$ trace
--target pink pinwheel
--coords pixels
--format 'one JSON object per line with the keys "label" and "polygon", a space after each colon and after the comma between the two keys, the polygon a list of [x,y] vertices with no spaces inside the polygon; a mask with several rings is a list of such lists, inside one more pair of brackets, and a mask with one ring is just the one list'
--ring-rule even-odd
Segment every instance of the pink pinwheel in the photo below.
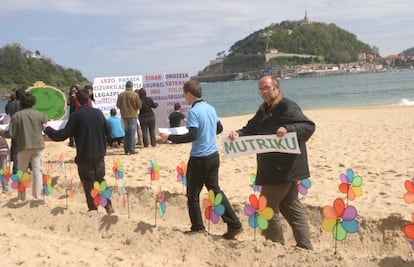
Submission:
{"label": "pink pinwheel", "polygon": [[347,199],[353,201],[357,196],[361,196],[362,194],[361,183],[362,185],[362,178],[359,176],[354,176],[354,173],[352,169],[347,169],[346,174],[340,174],[340,181],[342,182],[339,186],[339,191],[347,194]]}
{"label": "pink pinwheel", "polygon": [[244,210],[245,215],[249,216],[249,219],[248,219],[250,227],[254,229],[258,227],[263,230],[268,229],[268,221],[273,218],[274,214],[273,208],[267,207],[267,198],[263,195],[258,198],[252,193],[249,197],[250,204],[245,205]]}
{"label": "pink pinwheel", "polygon": [[311,180],[308,178],[301,180],[297,182],[297,188],[300,194],[302,195],[306,195],[308,191],[308,190],[311,186]]}
{"label": "pink pinwheel", "polygon": [[99,205],[103,207],[105,207],[107,204],[107,200],[111,198],[112,194],[112,192],[108,187],[107,189],[107,184],[105,180],[100,183],[96,181],[94,183],[93,188],[91,191],[91,195],[94,200],[94,204],[98,207]]}
{"label": "pink pinwheel", "polygon": [[322,222],[322,227],[325,231],[333,233],[333,237],[338,241],[342,241],[346,239],[347,233],[355,233],[358,231],[359,225],[355,219],[357,215],[357,209],[353,206],[349,206],[345,207],[345,203],[341,198],[337,198],[334,202],[333,207],[329,206],[325,206],[322,211],[324,218]]}
{"label": "pink pinwheel", "polygon": [[221,204],[222,202],[223,197],[221,193],[219,193],[215,195],[214,191],[210,189],[208,192],[208,198],[203,199],[203,204],[205,217],[216,225],[219,221],[220,217],[224,214],[225,210],[224,205]]}
{"label": "pink pinwheel", "polygon": [[405,188],[406,188],[407,192],[404,196],[404,199],[407,204],[414,203],[414,177],[412,177],[411,180],[406,180],[404,184]]}
{"label": "pink pinwheel", "polygon": [[187,167],[185,163],[185,162],[182,161],[177,167],[176,169],[177,171],[177,181],[180,181],[183,185],[187,185],[187,179],[186,175]]}

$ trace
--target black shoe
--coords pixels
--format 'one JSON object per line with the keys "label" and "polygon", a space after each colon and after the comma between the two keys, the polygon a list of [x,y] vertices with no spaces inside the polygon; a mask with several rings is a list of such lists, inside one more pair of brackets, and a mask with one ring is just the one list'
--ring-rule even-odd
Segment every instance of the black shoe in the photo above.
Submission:
{"label": "black shoe", "polygon": [[188,231],[184,231],[184,234],[188,235],[201,234],[206,232],[205,229],[192,229]]}
{"label": "black shoe", "polygon": [[105,207],[105,209],[107,213],[107,215],[110,215],[114,213],[114,210],[111,204],[107,204]]}
{"label": "black shoe", "polygon": [[236,236],[243,232],[243,227],[236,228],[230,227],[228,227],[228,231],[224,234],[223,233],[223,238],[227,240],[230,240],[235,239]]}
{"label": "black shoe", "polygon": [[86,211],[88,212],[97,211],[97,208],[91,208]]}

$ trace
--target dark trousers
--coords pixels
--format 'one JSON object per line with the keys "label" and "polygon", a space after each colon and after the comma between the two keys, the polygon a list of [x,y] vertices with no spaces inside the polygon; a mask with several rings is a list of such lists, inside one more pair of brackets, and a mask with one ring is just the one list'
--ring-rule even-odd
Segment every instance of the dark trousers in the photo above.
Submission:
{"label": "dark trousers", "polygon": [[118,145],[122,145],[120,144],[124,141],[124,137],[120,137],[116,138],[109,137],[108,140],[108,145],[109,143],[110,147],[113,147],[113,143],[116,142],[117,142]]}
{"label": "dark trousers", "polygon": [[71,146],[74,146],[74,138],[75,137],[71,136],[69,138],[69,144],[67,145]]}
{"label": "dark trousers", "polygon": [[151,116],[143,116],[139,117],[143,138],[143,143],[144,147],[148,147],[151,142],[151,146],[155,147],[156,145],[155,126],[156,122],[155,117]]}
{"label": "dark trousers", "polygon": [[13,174],[16,174],[19,169],[18,168],[17,150],[17,140],[15,139],[11,139],[10,157],[10,160],[13,161],[13,166],[12,170]]}
{"label": "dark trousers", "polygon": [[[104,180],[105,172],[105,164],[104,159],[96,162],[86,161],[88,162],[77,163],[79,177],[83,185],[84,190],[87,203],[89,210],[96,210],[97,208],[94,203],[93,199],[91,195],[91,191],[93,187],[94,182],[96,181],[100,183]],[[107,207],[111,205],[111,201],[112,200],[108,199]]]}
{"label": "dark trousers", "polygon": [[270,207],[274,210],[274,217],[270,220],[268,229],[263,232],[266,238],[275,242],[284,243],[284,238],[280,219],[280,213],[284,216],[291,227],[297,244],[308,248],[312,248],[310,237],[309,225],[307,217],[303,207],[299,200],[297,187],[295,182],[287,182],[287,183],[268,185],[263,185],[261,194],[266,196],[268,205]]}
{"label": "dark trousers", "polygon": [[190,157],[187,166],[187,194],[189,214],[192,226],[191,225],[191,230],[200,230],[204,229],[203,220],[200,208],[200,201],[199,196],[204,184],[208,190],[212,189],[216,195],[217,193],[221,193],[223,197],[222,203],[225,208],[225,212],[222,216],[223,221],[230,227],[237,228],[242,226],[240,221],[236,215],[226,196],[219,186],[218,181],[219,157],[218,153],[209,156],[200,158],[198,157]]}

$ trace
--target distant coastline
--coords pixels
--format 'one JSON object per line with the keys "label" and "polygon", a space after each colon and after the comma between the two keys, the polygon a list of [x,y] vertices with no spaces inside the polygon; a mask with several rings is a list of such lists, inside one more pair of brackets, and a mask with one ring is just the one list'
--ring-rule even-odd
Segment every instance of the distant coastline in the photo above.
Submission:
{"label": "distant coastline", "polygon": [[227,81],[250,80],[257,80],[264,75],[270,75],[282,79],[299,78],[316,77],[342,75],[372,73],[406,70],[412,68],[384,68],[382,65],[373,63],[366,63],[362,64],[358,63],[353,63],[349,64],[316,64],[304,65],[293,67],[278,68],[236,73],[229,73],[210,75],[195,75],[190,78],[202,82],[216,82]]}

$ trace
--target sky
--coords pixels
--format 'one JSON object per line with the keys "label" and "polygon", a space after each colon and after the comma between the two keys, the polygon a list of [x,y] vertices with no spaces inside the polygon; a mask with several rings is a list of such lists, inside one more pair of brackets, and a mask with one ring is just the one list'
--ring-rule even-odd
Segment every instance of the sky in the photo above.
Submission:
{"label": "sky", "polygon": [[234,43],[267,26],[287,20],[302,20],[306,12],[310,21],[336,24],[339,27],[356,35],[359,40],[372,46],[378,47],[381,56],[396,54],[414,46],[414,12],[412,0],[297,0],[293,1],[267,0],[252,1],[248,0],[192,0],[172,0],[168,1],[150,0],[70,0],[64,1],[48,0],[0,0],[0,47],[16,43],[31,51],[39,51],[41,55],[66,68],[75,68],[91,81],[96,77],[137,75],[141,74],[180,73],[184,72],[195,75],[205,67],[222,51],[227,52]]}

